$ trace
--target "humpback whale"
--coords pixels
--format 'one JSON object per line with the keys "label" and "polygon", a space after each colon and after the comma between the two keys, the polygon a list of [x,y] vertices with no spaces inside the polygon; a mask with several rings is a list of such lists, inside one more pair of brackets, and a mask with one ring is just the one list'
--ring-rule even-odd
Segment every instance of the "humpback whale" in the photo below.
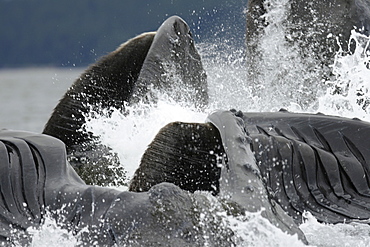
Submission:
{"label": "humpback whale", "polygon": [[[176,100],[182,101],[183,94],[176,92],[168,80],[173,72],[181,78],[178,82],[193,92],[191,100],[201,109],[208,103],[206,76],[188,27],[180,17],[171,17],[154,33],[147,33],[130,40],[86,70],[74,83],[56,107],[42,134],[5,130],[0,130],[0,166],[2,178],[0,182],[0,240],[4,245],[15,243],[28,244],[32,239],[26,229],[41,225],[46,214],[50,214],[61,226],[78,235],[82,244],[146,246],[164,244],[179,246],[235,246],[233,231],[220,219],[219,212],[235,216],[243,215],[246,211],[258,212],[273,224],[288,234],[296,234],[305,243],[305,237],[298,227],[304,211],[310,211],[319,221],[331,223],[358,221],[367,223],[370,217],[369,202],[370,167],[368,162],[370,153],[367,141],[370,137],[370,123],[358,120],[315,114],[290,113],[286,111],[276,112],[243,113],[236,111],[216,111],[210,114],[204,123],[172,123],[162,128],[147,149],[127,191],[98,186],[110,184],[118,176],[124,176],[119,164],[111,170],[111,163],[120,162],[114,158],[101,161],[110,148],[99,146],[92,134],[83,131],[85,116],[91,109],[116,107],[125,112],[125,105],[156,102],[156,91],[167,93]],[[210,191],[215,201],[196,191]],[[100,182],[99,174],[109,178]],[[78,159],[82,154],[89,159]],[[250,6],[257,1],[250,1]]]}
{"label": "humpback whale", "polygon": [[[291,113],[284,111],[273,113],[265,113],[217,112],[210,115],[208,119],[215,125],[220,132],[225,149],[235,153],[236,159],[234,166],[238,166],[247,173],[253,173],[263,182],[270,200],[279,204],[297,223],[301,223],[303,211],[309,211],[320,221],[330,223],[357,221],[367,221],[370,217],[369,205],[370,191],[370,166],[368,162],[370,153],[370,148],[366,143],[370,135],[370,124],[361,120],[317,114],[305,114]],[[233,176],[237,176],[230,166],[226,171]],[[234,149],[241,149],[240,145],[244,149],[237,153]],[[231,124],[236,125],[233,129],[227,126]],[[236,179],[236,181],[247,181],[244,179]],[[235,183],[231,178],[229,183]]]}
{"label": "humpback whale", "polygon": [[[220,218],[210,212],[210,203],[204,195],[191,193],[181,189],[173,184],[164,183],[154,186],[147,192],[137,193],[90,185],[86,185],[66,160],[66,151],[64,143],[58,139],[45,135],[18,131],[0,130],[0,167],[1,171],[0,190],[1,199],[0,204],[0,243],[7,246],[15,243],[24,246],[29,244],[31,236],[26,230],[30,227],[38,228],[47,212],[60,224],[71,232],[79,235],[79,242],[83,245],[112,246],[157,246],[163,244],[175,246],[203,246],[207,243],[216,246],[232,246],[232,232],[224,228]],[[209,217],[214,220],[202,225],[202,217]]]}
{"label": "humpback whale", "polygon": [[108,148],[97,143],[91,133],[84,131],[85,117],[91,110],[95,110],[115,108],[124,111],[125,106],[141,103],[155,103],[158,94],[165,95],[177,102],[185,101],[200,109],[204,108],[208,102],[206,74],[202,66],[200,56],[197,51],[188,25],[180,17],[174,16],[167,19],[156,32],[144,33],[124,43],[114,51],[110,53],[88,68],[73,84],[68,90],[55,108],[44,128],[43,133],[53,136],[63,141],[66,145],[69,160],[80,176],[89,184],[106,185],[122,185],[124,179],[117,181],[117,177],[124,178],[125,174],[116,157],[112,156]]}
{"label": "humpback whale", "polygon": [[[367,161],[370,151],[366,143],[370,135],[370,123],[358,120],[315,114],[290,113],[285,111],[273,113],[243,113],[235,111],[216,111],[209,115],[205,123],[172,123],[162,129],[148,148],[130,186],[130,192],[85,184],[67,161],[64,142],[48,135],[4,130],[0,131],[2,180],[0,181],[2,214],[0,240],[4,242],[28,243],[31,239],[26,230],[30,227],[38,227],[47,211],[63,226],[72,232],[80,233],[80,241],[87,244],[93,242],[103,245],[146,245],[166,242],[178,246],[185,246],[196,243],[200,246],[206,242],[224,246],[233,246],[232,231],[216,216],[219,209],[211,211],[209,199],[193,191],[198,190],[211,191],[225,210],[232,215],[241,215],[246,211],[262,211],[262,216],[287,233],[296,234],[305,242],[304,234],[298,228],[303,211],[309,211],[322,222],[334,223],[355,221],[367,223],[370,217],[369,206],[369,165]],[[205,225],[201,223],[205,213],[210,220]],[[163,154],[155,155],[160,149]]]}
{"label": "humpback whale", "polygon": [[[313,214],[319,221],[329,223],[351,222],[352,221],[368,223],[370,216],[369,206],[370,190],[370,167],[369,162],[370,149],[366,143],[370,136],[370,123],[355,119],[349,119],[319,114],[309,114],[291,113],[284,110],[277,112],[245,113],[234,111],[217,111],[209,115],[206,124],[193,124],[192,128],[185,127],[185,123],[174,132],[172,124],[163,128],[148,148],[130,186],[130,191],[146,191],[159,182],[171,182],[188,191],[189,181],[193,181],[197,189],[213,191],[215,195],[237,204],[240,211],[246,210],[254,212],[264,208],[263,216],[280,228],[287,232],[300,234],[297,225],[302,224],[302,214],[307,211]],[[188,152],[194,148],[199,153],[209,153],[209,149],[219,157],[223,157],[222,166],[212,164],[210,159],[197,165],[194,161],[202,155],[186,159]],[[150,159],[159,147],[167,158]],[[191,129],[187,135],[197,136],[199,140],[193,141],[189,138],[182,138],[184,129]],[[205,147],[201,140],[209,140],[211,135],[213,139],[213,146]],[[196,183],[192,175],[199,171],[197,177],[204,183]],[[187,161],[176,161],[179,151]],[[215,178],[213,188],[206,178]],[[190,141],[196,148],[187,146]],[[188,167],[188,173],[184,172],[184,167]],[[166,142],[163,141],[163,136],[167,136]],[[213,134],[216,129],[220,134]],[[175,157],[174,161],[167,157]],[[176,138],[176,143],[170,140]]]}

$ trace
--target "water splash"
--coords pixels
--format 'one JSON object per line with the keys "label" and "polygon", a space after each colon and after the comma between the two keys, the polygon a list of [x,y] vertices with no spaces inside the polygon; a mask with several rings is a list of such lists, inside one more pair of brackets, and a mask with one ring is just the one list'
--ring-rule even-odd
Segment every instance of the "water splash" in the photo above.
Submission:
{"label": "water splash", "polygon": [[193,122],[204,122],[207,115],[194,108],[189,108],[174,102],[160,99],[155,106],[146,104],[130,106],[125,106],[125,113],[118,109],[106,110],[102,114],[98,114],[91,112],[87,119],[86,130],[93,133],[100,138],[101,143],[111,148],[118,155],[120,162],[128,172],[127,177],[129,182],[138,167],[142,155],[159,130],[167,124],[174,121]]}
{"label": "water splash", "polygon": [[308,212],[304,213],[305,221],[300,227],[303,232],[304,232],[307,239],[312,245],[319,246],[336,247],[340,246],[353,247],[353,246],[360,247],[370,246],[370,226],[367,224],[358,223],[340,224],[332,225],[334,224],[326,224],[320,223]]}
{"label": "water splash", "polygon": [[302,247],[307,246],[300,241],[296,235],[288,235],[273,225],[266,219],[261,216],[261,211],[254,213],[248,212],[243,216],[234,217],[225,215],[225,217],[236,236],[236,246],[255,246],[278,247],[291,246]]}
{"label": "water splash", "polygon": [[[370,41],[370,37],[367,36],[352,30],[349,44],[352,46],[345,49],[341,47],[337,54],[333,67],[333,73],[335,76],[335,80],[325,82],[329,86],[324,96],[323,96],[318,99],[319,105],[319,111],[329,114],[350,117],[355,117],[370,121],[370,72],[369,68],[370,56],[369,47]],[[354,47],[354,51],[350,53],[351,47]]]}
{"label": "water splash", "polygon": [[237,48],[228,42],[216,43],[205,42],[198,45],[197,47],[202,56],[203,64],[207,72],[209,101],[210,105],[208,111],[215,109],[229,109],[234,108],[246,111],[257,110],[252,93],[252,87],[246,83],[247,74],[245,67],[245,53],[244,48]]}
{"label": "water splash", "polygon": [[[300,33],[301,37],[297,40],[292,32],[293,25],[289,19],[289,14],[291,11],[291,1],[287,0],[280,1],[274,0],[265,0],[263,6],[266,12],[259,19],[264,21],[260,23],[262,31],[251,41],[257,44],[248,46],[247,58],[248,82],[251,86],[254,99],[254,103],[260,111],[275,111],[281,108],[303,110],[314,109],[317,105],[316,98],[325,85],[321,82],[322,74],[322,69],[318,68],[318,61],[312,56],[302,56],[302,49],[300,39],[307,39],[304,33]],[[305,49],[310,49],[307,44]],[[304,55],[311,52],[303,52]]]}
{"label": "water splash", "polygon": [[[30,246],[35,247],[43,247],[58,246],[71,247],[78,246],[80,243],[78,239],[79,237],[74,235],[67,230],[60,227],[55,220],[50,215],[46,215],[43,219],[43,223],[37,228],[31,228],[27,229],[27,233],[32,237],[32,241]],[[21,245],[17,245],[20,247]]]}

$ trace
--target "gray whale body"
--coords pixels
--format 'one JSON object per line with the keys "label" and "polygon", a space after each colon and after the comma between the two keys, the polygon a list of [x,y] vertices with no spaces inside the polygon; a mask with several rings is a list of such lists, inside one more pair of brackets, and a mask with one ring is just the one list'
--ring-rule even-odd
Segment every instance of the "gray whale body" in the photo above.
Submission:
{"label": "gray whale body", "polygon": [[123,192],[115,189],[86,185],[66,160],[66,151],[64,143],[57,139],[46,135],[18,131],[0,130],[0,167],[1,171],[0,190],[1,194],[0,207],[0,243],[7,246],[15,244],[28,245],[32,238],[26,230],[30,227],[38,228],[47,212],[63,227],[76,234],[80,234],[79,240],[81,245],[116,246],[157,246],[163,243],[175,246],[203,246],[207,242],[213,245],[230,246],[232,234],[221,228],[222,222],[216,218],[212,224],[202,225],[200,213],[206,213],[211,206],[204,196],[189,193],[170,183],[163,183],[153,187],[146,193]]}
{"label": "gray whale body", "polygon": [[[239,206],[234,210],[240,213],[244,211],[253,212],[264,209],[262,215],[272,223],[286,232],[297,235],[304,239],[298,227],[302,222],[304,212],[307,211],[313,214],[319,221],[327,223],[340,223],[353,221],[367,223],[370,216],[369,206],[370,194],[370,166],[369,162],[370,148],[366,143],[370,136],[370,123],[359,120],[316,114],[291,113],[284,110],[277,112],[243,113],[234,111],[217,111],[209,115],[206,124],[194,124],[190,129],[186,123],[178,123],[175,130],[172,123],[161,130],[148,148],[130,186],[130,191],[146,191],[156,184],[162,182],[171,182],[183,189],[189,190],[189,181],[193,181],[196,189],[212,191],[216,196]],[[188,157],[194,155],[193,149],[200,153],[207,153],[211,150],[219,157],[223,157],[222,168],[208,157],[197,155],[207,162],[197,163]],[[179,151],[187,162],[172,160],[166,157],[178,157]],[[188,134],[198,138],[184,138],[184,129],[189,129]],[[195,183],[194,170],[198,171],[197,176],[204,183]],[[160,157],[153,158],[158,151],[164,152]],[[210,177],[214,180],[211,187],[209,181]],[[219,135],[214,134],[215,129],[219,131]],[[163,138],[172,134],[172,138]]]}
{"label": "gray whale body", "polygon": [[[274,113],[244,113],[238,112],[234,113],[235,122],[245,135],[244,139],[234,132],[228,132],[224,126],[230,123],[229,119],[233,117],[229,112],[217,112],[209,116],[210,121],[220,130],[223,141],[227,145],[224,149],[234,149],[243,144],[250,150],[244,151],[249,156],[252,152],[255,160],[240,160],[241,154],[237,154],[239,159],[239,166],[252,166],[267,189],[268,197],[280,205],[297,223],[301,223],[303,211],[309,211],[321,222],[333,223],[357,221],[367,221],[370,217],[370,172],[370,148],[366,143],[370,136],[370,124],[361,120],[330,116],[319,114],[300,114],[281,111]],[[235,140],[229,141],[233,135]],[[246,173],[251,168],[245,169]]]}
{"label": "gray whale body", "polygon": [[[203,195],[190,192],[196,190],[211,190],[231,215],[239,215],[246,211],[256,212],[263,209],[262,215],[285,232],[298,235],[305,242],[304,236],[298,228],[303,210],[309,211],[322,222],[334,223],[366,220],[370,218],[369,205],[369,147],[365,144],[370,135],[370,123],[358,120],[315,114],[302,114],[285,112],[269,113],[244,113],[233,111],[218,111],[210,114],[205,124],[178,123],[163,127],[146,152],[155,148],[161,134],[168,135],[180,141],[167,143],[166,149],[162,149],[164,155],[154,159],[147,159],[144,153],[142,162],[134,177],[130,188],[131,192],[85,184],[68,162],[64,143],[57,139],[43,134],[5,130],[0,131],[1,178],[0,183],[2,213],[1,217],[0,240],[5,244],[14,242],[28,244],[31,238],[26,229],[40,225],[47,212],[69,231],[80,234],[80,242],[87,244],[94,242],[103,245],[130,245],[135,246],[163,243],[185,246],[197,244],[201,246],[206,242],[221,246],[234,246],[233,233],[211,209],[210,201]],[[180,164],[173,150],[180,150],[185,160]],[[194,176],[207,177],[212,174],[211,181],[203,180],[193,181]],[[208,156],[192,157],[194,149]],[[205,213],[210,219],[206,225],[201,223]],[[140,181],[152,181],[147,189]],[[187,138],[181,139],[181,130]],[[222,162],[216,158],[222,156]]]}

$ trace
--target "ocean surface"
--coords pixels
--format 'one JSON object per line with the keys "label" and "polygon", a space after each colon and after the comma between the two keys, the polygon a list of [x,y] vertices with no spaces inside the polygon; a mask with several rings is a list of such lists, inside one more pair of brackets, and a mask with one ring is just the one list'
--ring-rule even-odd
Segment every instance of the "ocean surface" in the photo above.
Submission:
{"label": "ocean surface", "polygon": [[59,100],[73,82],[79,75],[83,69],[77,68],[27,68],[25,69],[0,69],[0,128],[31,131],[40,133],[54,108]]}

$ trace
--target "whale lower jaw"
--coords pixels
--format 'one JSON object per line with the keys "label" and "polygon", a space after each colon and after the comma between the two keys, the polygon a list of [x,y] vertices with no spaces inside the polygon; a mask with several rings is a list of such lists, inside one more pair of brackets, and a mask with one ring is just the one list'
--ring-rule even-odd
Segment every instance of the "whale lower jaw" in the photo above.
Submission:
{"label": "whale lower jaw", "polygon": [[224,159],[223,165],[221,170],[220,183],[220,196],[226,203],[237,204],[239,208],[236,213],[244,214],[244,211],[253,212],[261,211],[261,215],[270,221],[274,225],[289,234],[297,234],[300,239],[305,242],[305,236],[291,217],[273,200],[268,196],[268,192],[264,183],[263,183],[259,167],[257,165],[255,157],[251,149],[252,140],[247,134],[244,129],[244,120],[238,116],[242,112],[230,111],[216,111],[208,116],[207,121],[211,122],[219,130],[225,152],[227,159]]}

